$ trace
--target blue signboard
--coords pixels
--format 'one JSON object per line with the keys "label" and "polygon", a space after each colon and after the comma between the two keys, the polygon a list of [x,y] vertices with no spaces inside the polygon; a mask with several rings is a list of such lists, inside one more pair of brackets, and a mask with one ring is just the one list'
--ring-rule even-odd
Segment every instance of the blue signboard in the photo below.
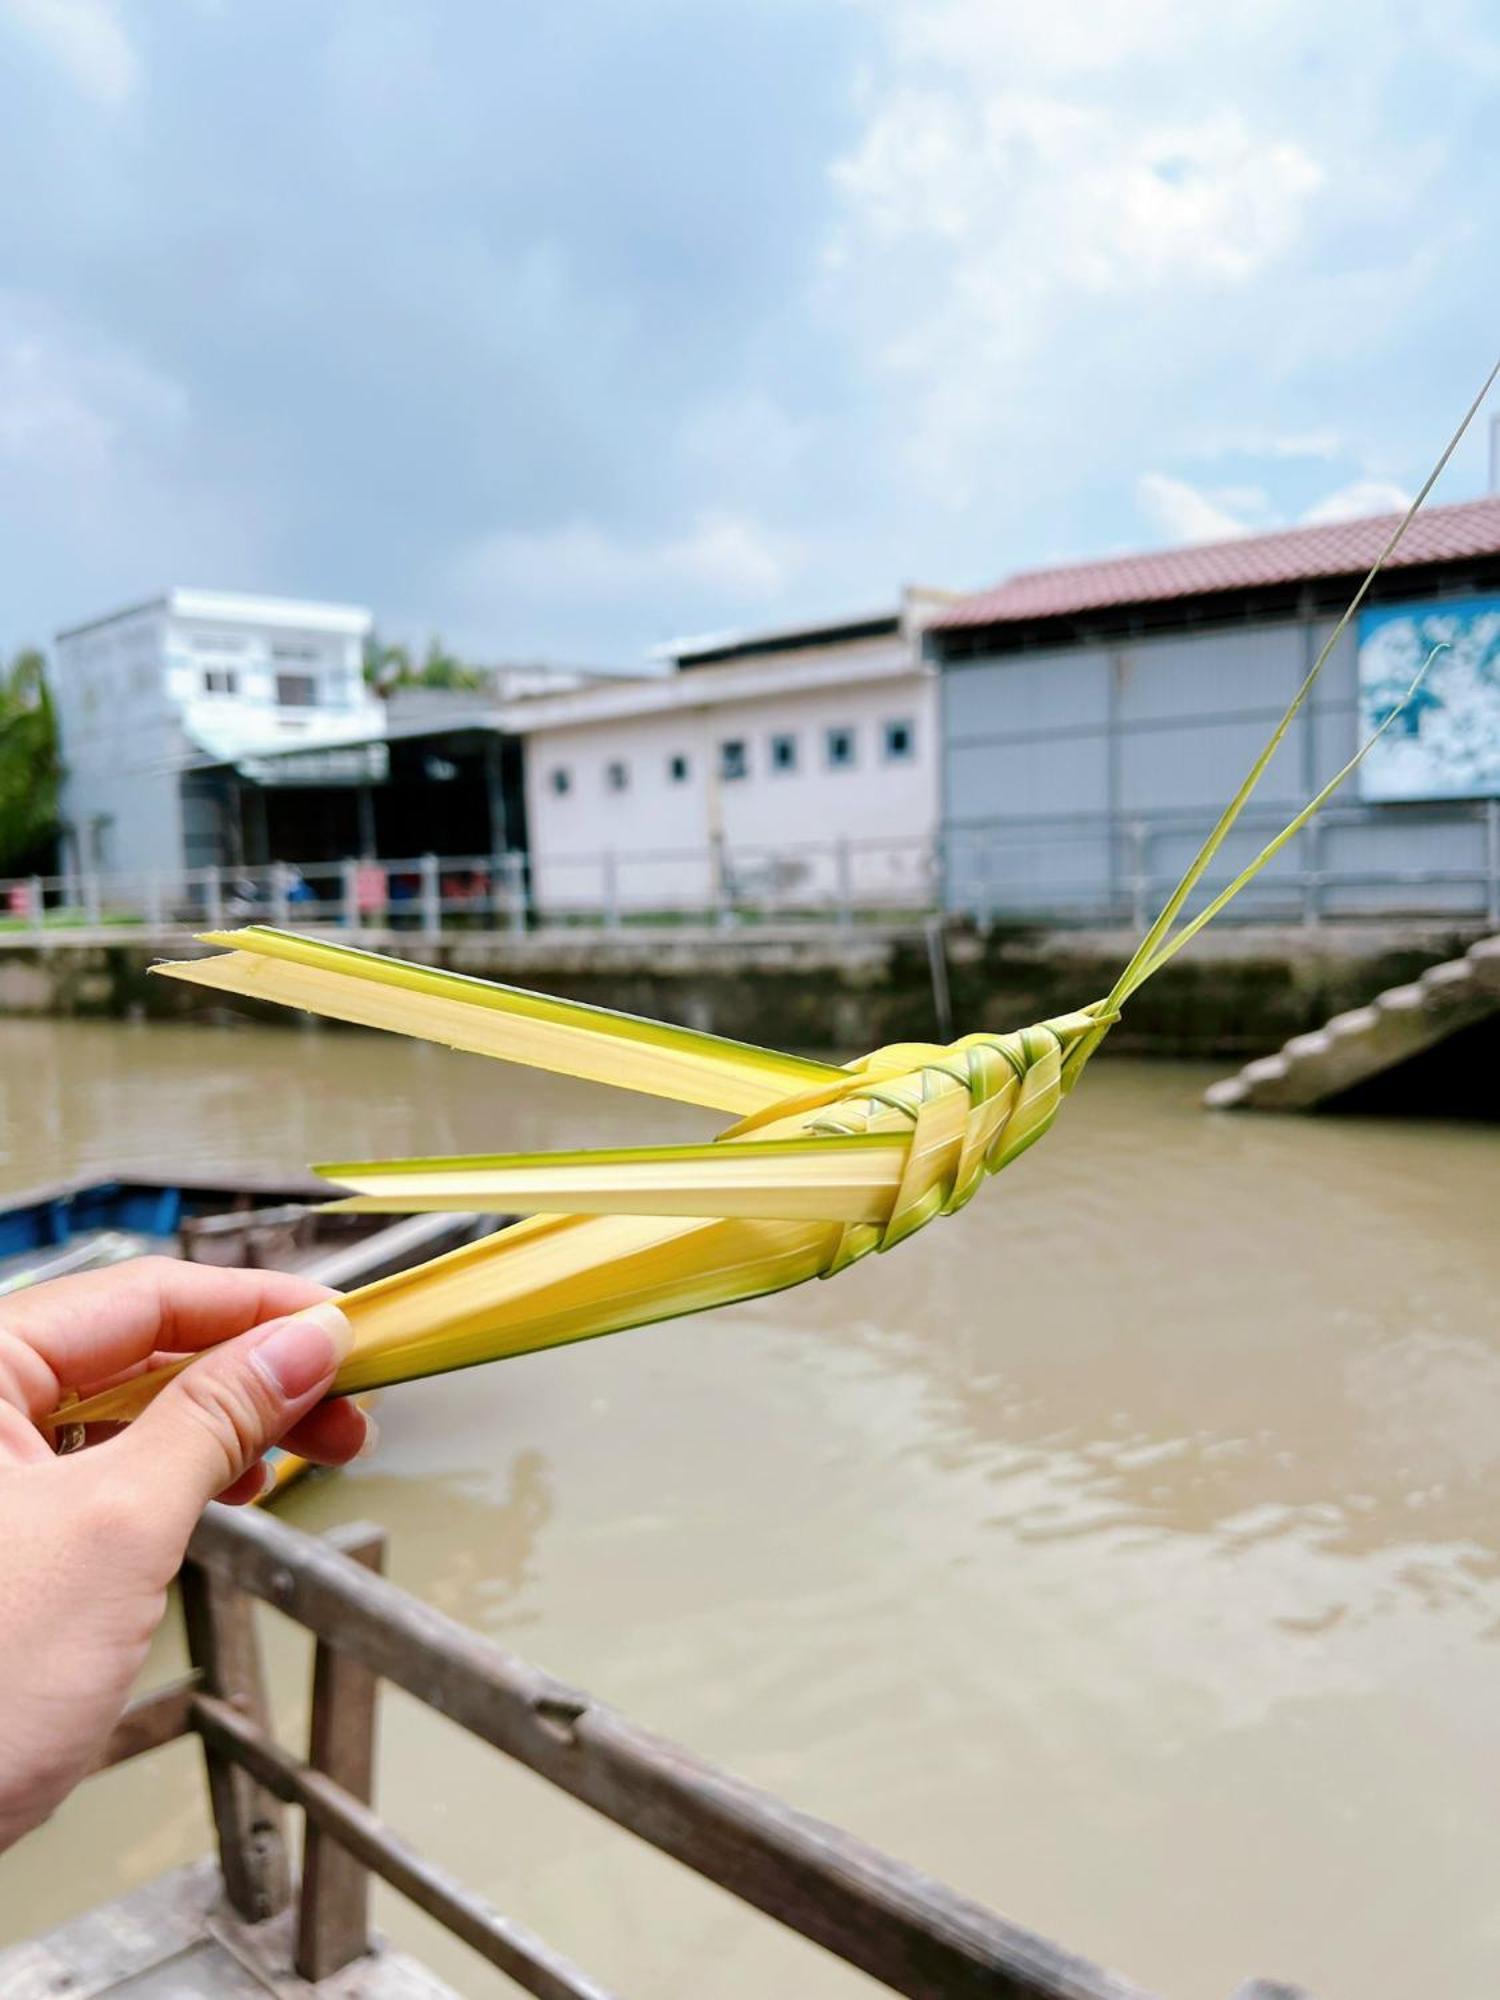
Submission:
{"label": "blue signboard", "polygon": [[1410,703],[1365,759],[1358,772],[1361,796],[1372,801],[1432,800],[1500,796],[1500,597],[1477,597],[1451,602],[1383,606],[1360,613],[1358,624],[1358,678],[1362,736],[1377,728],[1400,702],[1434,646],[1443,645]]}

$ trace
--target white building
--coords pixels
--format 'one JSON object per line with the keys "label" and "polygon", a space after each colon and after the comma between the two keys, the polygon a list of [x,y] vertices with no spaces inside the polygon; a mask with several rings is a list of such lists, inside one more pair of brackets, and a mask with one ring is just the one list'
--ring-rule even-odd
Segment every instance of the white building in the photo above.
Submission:
{"label": "white building", "polygon": [[934,676],[921,660],[921,630],[948,600],[940,593],[908,591],[899,610],[835,624],[682,644],[668,649],[669,673],[510,704],[504,726],[525,739],[526,805],[534,903],[543,916],[607,903],[626,910],[700,909],[717,897],[791,907],[830,904],[846,894],[861,902],[899,904],[928,895],[938,804],[938,732]]}
{"label": "white building", "polygon": [[362,607],[175,589],[155,600],[70,628],[56,636],[54,680],[65,774],[63,808],[72,865],[95,872],[143,876],[234,860],[239,828],[227,824],[235,789],[211,778],[214,772],[260,777],[257,761],[306,751],[305,783],[367,784],[384,776],[384,710],[363,679],[363,646],[373,621]]}

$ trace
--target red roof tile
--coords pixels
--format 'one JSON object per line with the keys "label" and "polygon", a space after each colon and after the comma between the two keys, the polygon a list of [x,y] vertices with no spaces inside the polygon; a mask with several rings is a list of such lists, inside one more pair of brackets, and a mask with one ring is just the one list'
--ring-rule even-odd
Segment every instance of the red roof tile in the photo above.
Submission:
{"label": "red roof tile", "polygon": [[[936,630],[1014,623],[1321,578],[1363,575],[1372,565],[1400,517],[1385,515],[1113,559],[1021,572],[996,587],[956,603],[932,622]],[[1427,508],[1416,518],[1387,566],[1398,568],[1500,554],[1500,495],[1472,502]]]}

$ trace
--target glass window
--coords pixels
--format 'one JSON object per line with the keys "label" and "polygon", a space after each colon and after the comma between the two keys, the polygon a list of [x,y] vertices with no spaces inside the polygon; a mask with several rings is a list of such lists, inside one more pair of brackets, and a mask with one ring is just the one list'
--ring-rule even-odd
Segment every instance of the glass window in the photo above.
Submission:
{"label": "glass window", "polygon": [[729,781],[744,779],[749,775],[748,747],[743,739],[728,739],[719,744],[719,773],[722,780]]}
{"label": "glass window", "polygon": [[690,774],[689,759],[684,753],[672,754],[668,760],[668,777],[671,784],[686,782]]}
{"label": "glass window", "polygon": [[829,768],[834,769],[852,768],[856,761],[855,731],[851,726],[834,726],[826,731],[826,760]]}
{"label": "glass window", "polygon": [[571,773],[568,767],[558,766],[551,770],[549,776],[550,789],[555,795],[562,796],[567,795],[571,789]]}
{"label": "glass window", "polygon": [[770,738],[770,764],[773,772],[784,773],[795,771],[798,761],[796,736],[791,734],[778,734]]}
{"label": "glass window", "polygon": [[204,691],[209,694],[234,695],[238,690],[238,674],[232,669],[209,669],[204,672],[203,679]]}
{"label": "glass window", "polygon": [[317,705],[317,680],[312,674],[278,673],[275,678],[277,704],[284,707],[308,707]]}
{"label": "glass window", "polygon": [[605,783],[608,790],[618,793],[628,790],[629,780],[629,765],[622,760],[612,760],[605,766]]}
{"label": "glass window", "polygon": [[886,761],[911,761],[915,755],[915,724],[908,718],[887,720],[883,727],[883,750]]}

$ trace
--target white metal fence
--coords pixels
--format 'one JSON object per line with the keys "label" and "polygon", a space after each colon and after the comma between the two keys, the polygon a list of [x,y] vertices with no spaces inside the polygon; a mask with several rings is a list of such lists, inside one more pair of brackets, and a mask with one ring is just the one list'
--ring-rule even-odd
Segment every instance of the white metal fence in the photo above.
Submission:
{"label": "white metal fence", "polygon": [[[1223,914],[1231,921],[1313,925],[1348,918],[1391,917],[1483,921],[1500,930],[1500,799],[1426,808],[1328,808],[1288,845]],[[1008,919],[1052,923],[1115,923],[1142,931],[1175,886],[1214,823],[1210,815],[1184,813],[1122,818],[1100,814],[989,820],[947,827],[942,842],[942,894],[945,907],[985,922]],[[1281,829],[1284,815],[1247,812],[1226,841],[1190,910],[1232,877]],[[1428,837],[1441,830],[1441,846]]]}
{"label": "white metal fence", "polygon": [[[1203,814],[1120,821],[1101,815],[989,822],[948,828],[939,839],[846,840],[557,855],[535,865],[520,853],[204,868],[151,877],[87,873],[0,880],[0,937],[46,939],[116,927],[212,929],[252,922],[358,931],[524,930],[534,926],[911,922],[942,909],[986,922],[1111,923],[1142,929],[1173,886],[1210,825]],[[1467,830],[1455,852],[1463,865],[1439,869],[1409,865],[1421,812],[1395,814],[1373,829],[1368,814],[1328,812],[1299,837],[1232,908],[1237,920],[1305,923],[1371,915],[1480,920],[1500,930],[1500,800],[1448,813],[1445,825]],[[1236,829],[1214,872],[1219,882],[1240,866],[1277,825],[1263,817]]]}
{"label": "white metal fence", "polygon": [[778,846],[588,853],[554,856],[535,869],[523,853],[275,863],[255,868],[212,867],[150,876],[86,873],[0,880],[0,935],[33,934],[37,939],[113,927],[216,929],[246,923],[437,934],[446,929],[523,930],[536,925],[617,927],[624,924],[763,921],[852,923],[861,918],[919,917],[936,908],[939,883],[935,846],[928,840],[846,840]]}

